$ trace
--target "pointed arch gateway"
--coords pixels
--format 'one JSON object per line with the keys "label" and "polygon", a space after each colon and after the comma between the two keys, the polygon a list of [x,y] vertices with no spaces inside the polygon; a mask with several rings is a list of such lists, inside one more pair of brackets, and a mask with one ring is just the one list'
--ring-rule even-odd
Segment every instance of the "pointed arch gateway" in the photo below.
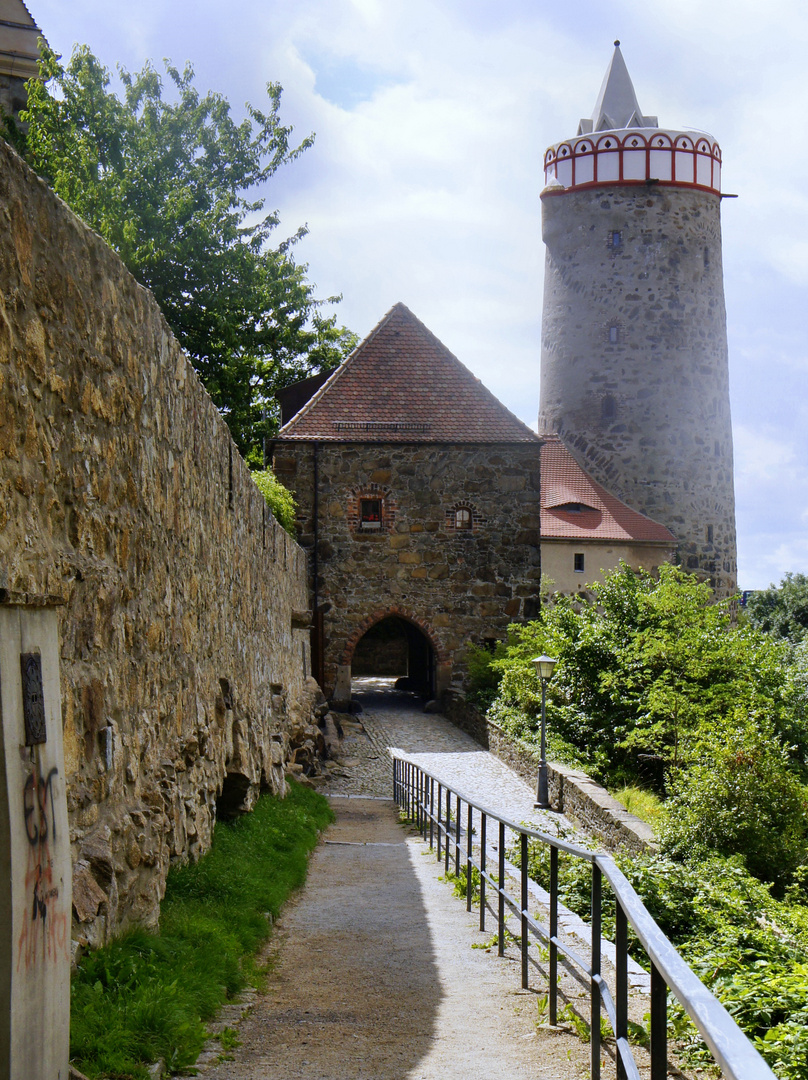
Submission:
{"label": "pointed arch gateway", "polygon": [[429,697],[439,696],[449,685],[452,662],[449,653],[435,630],[426,619],[409,609],[396,604],[375,610],[360,621],[345,642],[339,664],[335,700],[349,700],[352,674],[376,674],[408,678],[411,689],[417,690]]}

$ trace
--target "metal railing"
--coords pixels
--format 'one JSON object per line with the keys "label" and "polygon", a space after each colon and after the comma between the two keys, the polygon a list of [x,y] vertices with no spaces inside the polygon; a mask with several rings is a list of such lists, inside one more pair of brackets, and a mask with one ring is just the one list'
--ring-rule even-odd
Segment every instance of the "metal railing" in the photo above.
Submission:
{"label": "metal railing", "polygon": [[[529,946],[531,933],[549,948],[548,1016],[551,1026],[558,1022],[558,954],[563,954],[585,977],[589,984],[591,1080],[601,1080],[601,1015],[604,1010],[615,1041],[618,1080],[641,1080],[628,1037],[628,996],[629,924],[650,961],[650,1080],[667,1080],[667,1002],[669,989],[684,1008],[728,1080],[775,1080],[774,1074],[720,1002],[694,974],[648,912],[637,893],[610,856],[597,853],[510,821],[446,784],[410,760],[393,755],[393,796],[399,807],[443,861],[446,873],[453,861],[456,876],[465,870],[467,911],[473,910],[473,870],[479,873],[480,929],[484,931],[488,890],[496,894],[498,956],[504,956],[506,909],[519,916],[522,989],[529,988]],[[559,851],[591,864],[591,950],[588,962],[559,937]],[[550,847],[549,918],[545,927],[529,913],[528,840],[536,840]],[[601,974],[602,934],[602,886],[604,878],[614,895],[616,911],[614,995]],[[510,831],[518,838],[520,898],[509,895],[506,871],[506,835]],[[488,828],[493,822],[498,835],[492,845]],[[496,860],[489,861],[490,847],[496,847]],[[479,832],[476,844],[473,839],[478,824]]]}

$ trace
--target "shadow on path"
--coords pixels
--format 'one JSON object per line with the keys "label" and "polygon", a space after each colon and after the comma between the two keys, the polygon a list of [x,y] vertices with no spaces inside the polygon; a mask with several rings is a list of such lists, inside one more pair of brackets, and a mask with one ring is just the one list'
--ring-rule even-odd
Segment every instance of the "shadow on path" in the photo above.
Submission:
{"label": "shadow on path", "polygon": [[425,1056],[432,1040],[442,994],[420,883],[413,871],[405,835],[392,802],[334,798],[337,820],[313,856],[305,889],[283,913],[269,951],[278,955],[266,993],[238,1029],[242,1045],[233,1052],[233,1059],[206,1072],[206,1077],[228,1080],[400,1080]]}

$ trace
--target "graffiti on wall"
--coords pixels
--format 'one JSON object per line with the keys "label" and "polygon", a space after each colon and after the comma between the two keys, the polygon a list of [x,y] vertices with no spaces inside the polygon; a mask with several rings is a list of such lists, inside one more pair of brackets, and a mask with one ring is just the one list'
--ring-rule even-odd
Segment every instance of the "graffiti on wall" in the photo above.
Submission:
{"label": "graffiti on wall", "polygon": [[24,826],[28,849],[25,882],[26,909],[23,913],[22,926],[18,942],[17,969],[28,970],[38,964],[54,961],[69,953],[68,914],[59,903],[60,891],[54,877],[52,846],[57,838],[55,785],[59,782],[58,768],[52,767],[44,778],[37,763],[32,760],[31,771],[25,779],[22,792]]}

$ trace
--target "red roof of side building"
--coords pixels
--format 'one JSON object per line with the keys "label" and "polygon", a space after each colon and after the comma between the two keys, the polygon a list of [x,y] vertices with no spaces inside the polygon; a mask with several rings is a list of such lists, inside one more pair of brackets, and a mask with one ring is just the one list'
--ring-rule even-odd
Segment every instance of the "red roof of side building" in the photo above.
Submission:
{"label": "red roof of side building", "polygon": [[395,305],[374,329],[301,409],[280,429],[278,440],[365,442],[539,443],[539,437],[515,416],[401,303]]}
{"label": "red roof of side building", "polygon": [[671,546],[676,544],[676,538],[667,528],[629,507],[591,478],[574,458],[558,435],[542,436],[544,441],[540,452],[541,498],[541,540],[580,540],[657,543]]}

